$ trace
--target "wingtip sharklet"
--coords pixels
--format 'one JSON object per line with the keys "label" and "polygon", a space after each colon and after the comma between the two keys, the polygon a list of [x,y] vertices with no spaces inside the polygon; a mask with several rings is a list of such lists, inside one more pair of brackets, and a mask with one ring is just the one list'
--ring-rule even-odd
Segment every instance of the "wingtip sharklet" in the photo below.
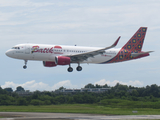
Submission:
{"label": "wingtip sharklet", "polygon": [[119,40],[121,37],[120,35],[118,38],[112,46],[114,47],[118,44]]}

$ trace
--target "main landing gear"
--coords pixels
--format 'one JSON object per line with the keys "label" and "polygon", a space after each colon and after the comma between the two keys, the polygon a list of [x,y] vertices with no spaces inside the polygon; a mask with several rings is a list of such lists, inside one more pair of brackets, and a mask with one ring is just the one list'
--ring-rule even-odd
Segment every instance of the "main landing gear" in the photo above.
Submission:
{"label": "main landing gear", "polygon": [[[82,69],[82,68],[79,64],[78,62],[78,65],[76,69],[77,71],[81,71]],[[73,69],[69,64],[69,66],[68,70],[67,68],[68,72],[72,72],[73,70]]]}
{"label": "main landing gear", "polygon": [[25,65],[23,67],[25,70],[27,67],[27,60],[23,60],[25,61]]}
{"label": "main landing gear", "polygon": [[81,65],[80,67],[79,65],[76,69],[77,71],[81,71],[82,69]]}
{"label": "main landing gear", "polygon": [[68,69],[68,72],[72,72],[73,70],[72,66],[71,68],[70,66]]}

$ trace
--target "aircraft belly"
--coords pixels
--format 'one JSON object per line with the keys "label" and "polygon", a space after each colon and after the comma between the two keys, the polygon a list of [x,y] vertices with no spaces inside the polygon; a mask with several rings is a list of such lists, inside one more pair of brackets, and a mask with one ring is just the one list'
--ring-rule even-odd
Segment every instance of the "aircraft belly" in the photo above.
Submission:
{"label": "aircraft belly", "polygon": [[28,60],[32,60],[45,61],[51,61],[51,59],[49,59],[50,54],[46,55],[48,54],[36,54],[32,53],[34,54],[19,54],[14,58],[19,59]]}
{"label": "aircraft belly", "polygon": [[83,61],[83,63],[98,63],[96,64],[101,63],[105,61],[108,61],[116,56],[114,55],[97,55],[92,58],[89,58],[90,61],[89,62],[87,58],[87,61]]}
{"label": "aircraft belly", "polygon": [[49,61],[50,59],[49,58],[50,54],[44,54],[46,53],[42,54],[43,53],[39,54],[33,54],[32,56],[32,60],[36,60],[45,61]]}
{"label": "aircraft belly", "polygon": [[31,60],[31,58],[30,54],[17,54],[16,59],[22,59],[27,60]]}

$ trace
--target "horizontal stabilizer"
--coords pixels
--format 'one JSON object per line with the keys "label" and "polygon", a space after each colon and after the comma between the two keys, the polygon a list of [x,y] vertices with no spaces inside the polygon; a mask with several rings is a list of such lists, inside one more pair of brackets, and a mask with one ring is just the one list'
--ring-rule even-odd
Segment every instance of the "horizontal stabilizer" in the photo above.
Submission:
{"label": "horizontal stabilizer", "polygon": [[133,57],[137,57],[141,55],[145,55],[150,53],[155,51],[148,51],[146,52],[135,53],[131,53],[132,58]]}

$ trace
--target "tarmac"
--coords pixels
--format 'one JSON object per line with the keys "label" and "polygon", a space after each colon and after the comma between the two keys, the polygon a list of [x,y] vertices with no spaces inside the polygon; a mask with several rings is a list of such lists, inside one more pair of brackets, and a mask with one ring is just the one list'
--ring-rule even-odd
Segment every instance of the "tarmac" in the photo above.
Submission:
{"label": "tarmac", "polygon": [[0,117],[4,117],[2,118],[0,118],[0,120],[134,120],[139,119],[137,120],[144,119],[150,119],[155,120],[159,119],[160,120],[160,115],[103,115],[87,114],[81,114],[65,113],[41,113],[25,112],[0,112]]}

